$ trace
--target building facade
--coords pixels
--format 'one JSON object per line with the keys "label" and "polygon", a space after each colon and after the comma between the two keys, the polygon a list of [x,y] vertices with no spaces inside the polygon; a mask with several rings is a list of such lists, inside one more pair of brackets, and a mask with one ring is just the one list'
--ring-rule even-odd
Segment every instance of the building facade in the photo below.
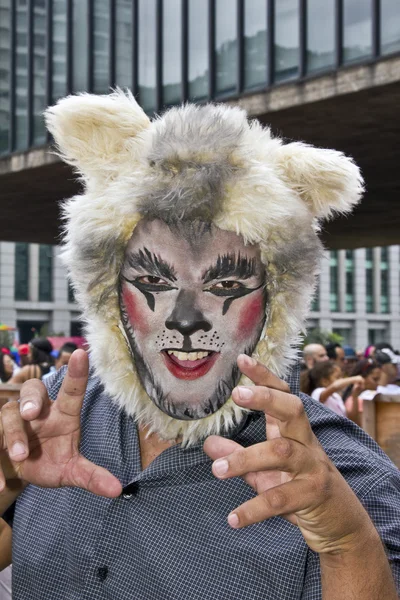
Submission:
{"label": "building facade", "polygon": [[395,349],[400,349],[400,246],[390,246],[364,249],[327,251],[322,261],[319,282],[308,322],[308,329],[317,328],[338,333],[343,337],[345,343],[357,349],[364,349],[367,345],[385,341],[391,343]]}
{"label": "building facade", "polygon": [[48,335],[80,335],[79,313],[75,304],[72,291],[68,283],[65,269],[60,260],[58,248],[54,246],[22,243],[0,242],[0,322],[14,328],[18,331],[18,338],[21,343],[26,343],[37,333],[44,333]]}

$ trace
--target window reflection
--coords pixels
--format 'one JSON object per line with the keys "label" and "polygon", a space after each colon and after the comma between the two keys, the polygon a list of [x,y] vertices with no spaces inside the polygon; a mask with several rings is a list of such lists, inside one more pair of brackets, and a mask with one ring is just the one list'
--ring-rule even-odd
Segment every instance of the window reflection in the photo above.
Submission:
{"label": "window reflection", "polygon": [[371,15],[372,9],[371,0],[344,0],[343,5],[343,58],[344,62],[351,62],[371,54],[372,50],[372,30]]}
{"label": "window reflection", "polygon": [[299,59],[299,4],[298,0],[279,0],[279,2],[275,2],[275,43],[274,47],[275,59],[275,81],[279,81],[292,78],[297,77],[298,73]]}
{"label": "window reflection", "polygon": [[208,21],[209,17],[208,10],[208,3],[204,0],[189,0],[188,13],[188,57],[189,97],[193,100],[200,100],[208,97],[208,79],[209,75],[208,68],[209,55],[208,48]]}
{"label": "window reflection", "polygon": [[73,57],[72,65],[73,69],[73,88],[75,92],[88,90],[88,48],[89,44],[88,35],[88,0],[73,0],[73,16],[72,35]]}
{"label": "window reflection", "polygon": [[94,26],[93,31],[93,88],[95,93],[103,94],[109,92],[109,70],[110,66],[109,37],[110,9],[109,0],[96,0],[93,4],[93,22]]}
{"label": "window reflection", "polygon": [[140,100],[141,107],[148,112],[156,110],[156,4],[155,0],[140,0],[139,5],[139,64],[138,77]]}
{"label": "window reflection", "polygon": [[237,52],[237,17],[236,4],[231,0],[217,0],[216,5],[216,47],[215,51],[216,55],[216,93],[223,93],[230,92],[236,90],[237,82],[237,63],[238,59]]}
{"label": "window reflection", "polygon": [[53,0],[52,31],[52,88],[53,102],[67,94],[66,81],[67,65],[66,67],[67,46],[66,4],[64,0]]}
{"label": "window reflection", "polygon": [[16,9],[16,47],[15,51],[16,67],[16,74],[15,81],[16,85],[15,94],[15,146],[17,150],[25,148],[28,143],[28,139],[27,126],[28,122],[27,115],[28,82],[27,37],[27,6],[18,3]]}
{"label": "window reflection", "polygon": [[386,54],[400,51],[400,4],[399,0],[381,0],[381,50],[382,54]]}
{"label": "window reflection", "polygon": [[10,46],[11,4],[11,0],[0,0],[0,154],[7,152],[9,143],[9,129],[10,125],[9,110],[9,105],[10,99],[9,95],[10,89]]}
{"label": "window reflection", "polygon": [[312,72],[331,67],[335,64],[335,0],[325,0],[322,4],[321,0],[307,0],[307,71]]}
{"label": "window reflection", "polygon": [[263,0],[246,0],[244,8],[244,62],[245,66],[244,77],[244,85],[246,89],[266,84],[267,76],[267,3]]}
{"label": "window reflection", "polygon": [[46,140],[46,131],[43,116],[43,112],[46,107],[46,12],[45,5],[43,0],[34,0],[33,9],[33,30],[34,34],[33,39],[33,145],[45,144]]}
{"label": "window reflection", "polygon": [[132,60],[133,20],[132,0],[117,0],[116,7],[116,60],[116,84],[122,88],[131,88],[132,84]]}
{"label": "window reflection", "polygon": [[164,0],[163,7],[163,103],[167,105],[181,102],[181,64],[182,60],[181,51],[181,33],[182,11],[182,4],[181,0]]}

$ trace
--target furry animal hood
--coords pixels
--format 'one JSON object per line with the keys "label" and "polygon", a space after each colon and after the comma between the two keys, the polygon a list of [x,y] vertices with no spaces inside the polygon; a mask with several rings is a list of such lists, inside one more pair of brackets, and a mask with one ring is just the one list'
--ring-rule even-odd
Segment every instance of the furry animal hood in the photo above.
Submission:
{"label": "furry animal hood", "polygon": [[82,313],[95,369],[110,396],[128,413],[167,440],[182,436],[183,443],[192,443],[212,433],[227,433],[235,421],[240,421],[242,410],[230,399],[214,415],[194,421],[180,421],[165,414],[153,404],[141,386],[120,321],[118,282],[126,246],[137,223],[144,217],[156,217],[168,222],[173,219],[201,219],[241,235],[246,243],[259,244],[266,271],[267,305],[266,323],[254,356],[279,376],[284,376],[296,357],[296,348],[312,296],[322,250],[317,234],[319,219],[350,211],[361,198],[363,184],[359,170],[351,159],[336,151],[320,149],[298,142],[285,144],[257,121],[248,121],[244,110],[224,105],[186,105],[170,109],[151,122],[130,93],[118,91],[106,96],[83,94],[66,97],[46,111],[47,125],[55,140],[61,157],[75,168],[84,185],[84,193],[66,202],[63,209],[66,221],[63,254]]}

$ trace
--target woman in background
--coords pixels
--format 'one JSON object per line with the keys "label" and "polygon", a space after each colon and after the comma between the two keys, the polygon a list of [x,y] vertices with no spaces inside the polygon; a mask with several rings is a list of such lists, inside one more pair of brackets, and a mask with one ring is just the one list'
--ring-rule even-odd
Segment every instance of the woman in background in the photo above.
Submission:
{"label": "woman in background", "polygon": [[17,366],[16,364],[8,353],[1,351],[0,354],[0,383],[10,383],[14,373],[17,371]]}
{"label": "woman in background", "polygon": [[345,405],[348,417],[358,425],[362,426],[363,401],[375,400],[378,395],[377,390],[381,375],[381,366],[371,358],[360,360],[352,371],[352,376],[361,376],[363,380],[362,386],[357,383],[348,387],[345,392],[344,397]]}
{"label": "woman in background", "polygon": [[49,372],[53,362],[51,355],[53,348],[51,342],[45,338],[33,338],[29,344],[29,364],[25,366],[11,379],[9,383],[23,383],[28,380],[34,378],[41,379],[43,375],[47,374]]}

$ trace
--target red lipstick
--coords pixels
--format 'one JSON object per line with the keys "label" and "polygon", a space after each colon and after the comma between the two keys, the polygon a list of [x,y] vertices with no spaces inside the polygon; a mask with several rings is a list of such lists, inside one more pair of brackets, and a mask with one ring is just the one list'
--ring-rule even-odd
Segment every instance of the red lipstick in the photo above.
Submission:
{"label": "red lipstick", "polygon": [[217,352],[213,352],[206,357],[198,360],[191,361],[187,360],[185,361],[179,360],[174,354],[169,354],[165,351],[162,351],[161,354],[168,369],[173,376],[179,379],[190,380],[194,380],[203,376],[211,370],[219,355]]}

